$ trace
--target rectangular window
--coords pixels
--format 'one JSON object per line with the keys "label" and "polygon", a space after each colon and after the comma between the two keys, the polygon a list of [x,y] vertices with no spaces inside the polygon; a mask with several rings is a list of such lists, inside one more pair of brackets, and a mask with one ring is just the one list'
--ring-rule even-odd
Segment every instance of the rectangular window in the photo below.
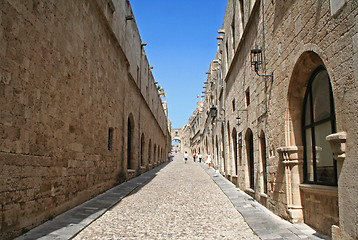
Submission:
{"label": "rectangular window", "polygon": [[137,67],[137,83],[139,86],[141,90],[141,83],[140,74],[140,70],[138,66]]}
{"label": "rectangular window", "polygon": [[226,73],[228,71],[229,63],[229,51],[228,48],[229,50],[228,45],[228,39],[227,37],[226,44]]}
{"label": "rectangular window", "polygon": [[113,128],[109,128],[108,131],[108,150],[111,151],[112,151],[113,147]]}
{"label": "rectangular window", "polygon": [[241,19],[242,29],[244,29],[244,0],[240,0],[240,5]]}
{"label": "rectangular window", "polygon": [[248,87],[245,93],[246,99],[246,106],[249,106],[250,102],[250,92]]}
{"label": "rectangular window", "polygon": [[232,110],[234,113],[235,109],[235,98],[232,102]]}
{"label": "rectangular window", "polygon": [[234,52],[235,50],[235,13],[234,15],[231,26],[232,30],[232,46]]}

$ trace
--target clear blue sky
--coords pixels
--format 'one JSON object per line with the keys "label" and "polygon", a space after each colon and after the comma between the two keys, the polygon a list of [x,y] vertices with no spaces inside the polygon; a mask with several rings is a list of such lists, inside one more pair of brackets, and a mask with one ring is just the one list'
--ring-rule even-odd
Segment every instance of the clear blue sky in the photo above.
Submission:
{"label": "clear blue sky", "polygon": [[132,0],[130,1],[137,25],[139,29],[142,41],[148,44],[145,49],[149,63],[154,67],[153,72],[154,78],[165,91],[169,108],[169,117],[172,122],[172,128],[179,128],[187,123],[188,119],[192,114],[196,107],[197,96],[201,94],[207,76],[205,73],[209,70],[210,60],[215,58],[217,47],[217,31],[221,29],[227,2],[227,0]]}

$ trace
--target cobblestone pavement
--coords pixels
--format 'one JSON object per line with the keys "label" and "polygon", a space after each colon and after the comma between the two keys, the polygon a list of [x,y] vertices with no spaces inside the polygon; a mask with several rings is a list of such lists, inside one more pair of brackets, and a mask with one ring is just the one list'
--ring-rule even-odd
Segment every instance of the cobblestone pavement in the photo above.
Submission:
{"label": "cobblestone pavement", "polygon": [[191,160],[185,165],[182,159],[182,154],[176,154],[173,161],[157,173],[157,176],[146,185],[125,198],[99,218],[77,235],[74,239],[259,239],[248,226],[240,214],[221,190],[211,179],[199,165]]}

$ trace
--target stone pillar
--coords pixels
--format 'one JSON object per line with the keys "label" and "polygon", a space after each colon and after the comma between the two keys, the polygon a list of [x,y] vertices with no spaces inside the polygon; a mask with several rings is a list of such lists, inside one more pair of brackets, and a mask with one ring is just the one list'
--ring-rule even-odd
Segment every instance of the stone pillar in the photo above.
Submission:
{"label": "stone pillar", "polygon": [[[338,161],[337,162],[337,168],[338,188],[338,194],[340,193],[339,189],[340,185],[339,183],[340,175],[344,160],[345,160],[346,144],[346,139],[347,135],[346,132],[341,132],[337,133],[331,134],[326,137],[326,139],[330,144],[333,155],[334,160]],[[332,228],[332,239],[335,240],[341,239],[345,239],[345,237],[343,237],[342,232],[339,226],[333,225]],[[338,201],[339,209],[341,208],[340,203]],[[338,200],[339,198],[341,196],[338,196]]]}
{"label": "stone pillar", "polygon": [[279,154],[280,161],[284,164],[285,168],[286,189],[287,205],[287,211],[289,218],[288,220],[293,223],[303,223],[303,211],[301,202],[300,189],[299,187],[302,182],[303,170],[302,166],[303,162],[303,146],[284,146],[286,147],[281,147],[276,150]]}

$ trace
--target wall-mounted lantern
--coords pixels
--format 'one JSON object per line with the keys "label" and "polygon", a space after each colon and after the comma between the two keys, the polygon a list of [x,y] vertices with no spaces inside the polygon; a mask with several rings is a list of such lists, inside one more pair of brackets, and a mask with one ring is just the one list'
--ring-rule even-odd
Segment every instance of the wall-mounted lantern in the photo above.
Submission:
{"label": "wall-mounted lantern", "polygon": [[254,69],[256,73],[258,73],[259,67],[262,63],[262,51],[263,50],[259,49],[256,45],[255,48],[251,50],[251,54],[250,56],[251,62],[251,66],[254,66]]}
{"label": "wall-mounted lantern", "polygon": [[254,49],[251,49],[250,59],[251,61],[251,66],[255,67],[254,68],[254,70],[258,76],[265,77],[271,77],[273,82],[273,73],[270,75],[263,74],[259,74],[259,66],[263,63],[262,50],[257,46],[256,45]]}
{"label": "wall-mounted lantern", "polygon": [[238,115],[236,119],[237,119],[237,125],[240,126],[242,122],[241,123],[241,118],[239,114],[241,112],[246,111],[246,112],[249,110],[245,109],[239,110],[241,109],[238,110]]}
{"label": "wall-mounted lantern", "polygon": [[213,105],[210,109],[210,115],[213,119],[217,117],[217,108]]}
{"label": "wall-mounted lantern", "polygon": [[241,117],[239,116],[235,119],[237,119],[237,125],[240,126],[241,124]]}

